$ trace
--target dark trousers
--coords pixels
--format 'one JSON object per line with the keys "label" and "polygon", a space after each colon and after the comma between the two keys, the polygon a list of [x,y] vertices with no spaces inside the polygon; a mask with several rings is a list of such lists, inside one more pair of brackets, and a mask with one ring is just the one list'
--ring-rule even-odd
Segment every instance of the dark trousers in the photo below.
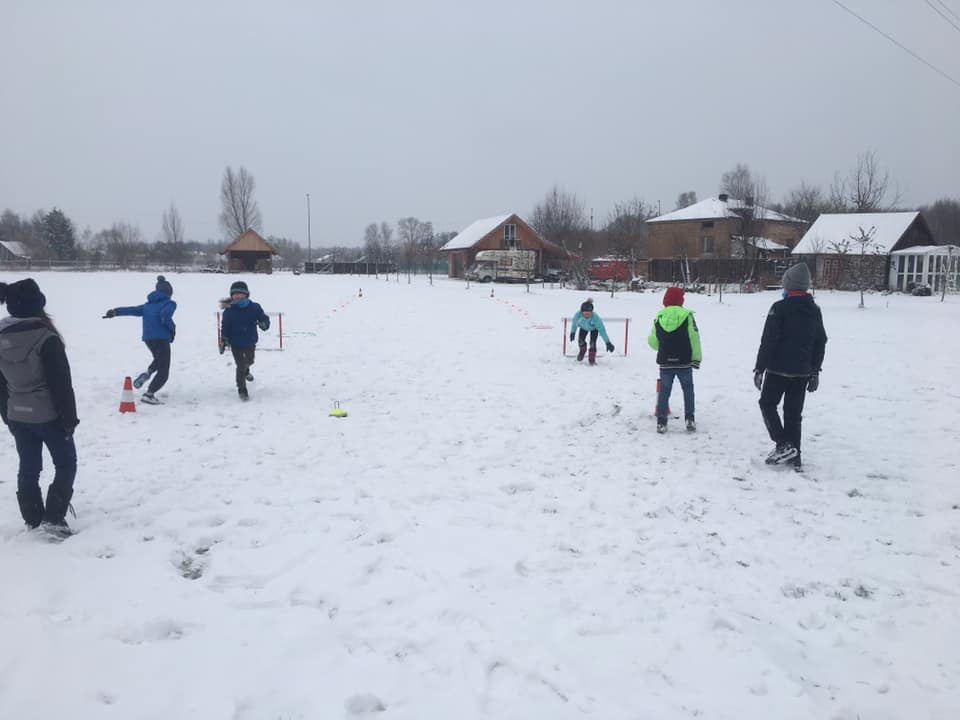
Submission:
{"label": "dark trousers", "polygon": [[155,339],[144,341],[152,354],[153,359],[147,371],[151,375],[156,374],[151,381],[147,391],[152,394],[159,390],[164,386],[168,379],[171,359],[171,342],[166,340]]}
{"label": "dark trousers", "polygon": [[14,437],[19,458],[18,483],[18,492],[33,496],[40,491],[39,479],[43,466],[43,448],[45,444],[55,466],[55,475],[51,488],[68,503],[72,496],[77,467],[77,456],[73,436],[68,437],[59,421],[54,421],[43,423],[28,423],[9,421],[9,428]]}
{"label": "dark trousers", "polygon": [[[597,329],[589,331],[590,338],[590,342],[589,346],[591,351],[596,351],[597,340],[599,331]],[[585,328],[579,328],[579,345],[585,345],[588,332]]]}
{"label": "dark trousers", "polygon": [[255,356],[255,347],[241,348],[231,347],[231,351],[235,361],[236,367],[236,382],[238,389],[246,389],[246,378],[251,365],[254,364]]}
{"label": "dark trousers", "polygon": [[[799,451],[801,447],[801,434],[802,412],[804,404],[808,377],[786,377],[766,372],[764,378],[759,404],[765,424],[771,439],[778,444],[790,441]],[[782,423],[777,409],[782,397],[783,401],[783,419]]]}

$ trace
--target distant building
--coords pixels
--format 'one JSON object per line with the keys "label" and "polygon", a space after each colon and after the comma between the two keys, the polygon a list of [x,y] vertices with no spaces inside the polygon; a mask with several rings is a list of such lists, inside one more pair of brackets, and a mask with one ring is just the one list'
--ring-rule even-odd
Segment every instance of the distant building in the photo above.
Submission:
{"label": "distant building", "polygon": [[0,263],[15,263],[19,265],[28,264],[31,259],[30,253],[26,245],[18,241],[0,241]]}
{"label": "distant building", "polygon": [[542,275],[545,270],[559,268],[570,256],[563,248],[542,238],[539,234],[516,214],[509,214],[477,220],[471,224],[440,248],[440,253],[446,253],[448,262],[448,277],[462,278],[475,259],[477,252],[484,250],[532,250],[537,253],[536,270],[537,275]]}
{"label": "distant building", "polygon": [[766,208],[720,194],[689,206],[648,220],[649,279],[657,282],[685,280],[689,282],[699,279],[706,282],[744,280],[757,274],[754,280],[765,283],[774,281],[791,249],[799,240],[807,223],[803,221]]}
{"label": "distant building", "polygon": [[277,255],[276,249],[254,230],[247,230],[223,250],[220,254],[227,257],[227,272],[273,273],[273,256]]}
{"label": "distant building", "polygon": [[[921,213],[917,212],[890,212],[886,213],[864,213],[822,214],[809,229],[791,253],[793,257],[803,259],[810,267],[816,283],[822,287],[855,287],[858,277],[869,278],[865,285],[887,289],[907,289],[906,284],[914,281],[916,262],[906,259],[912,255],[928,255],[927,251],[902,254],[897,251],[938,245]],[[869,237],[866,243],[858,243],[857,238]],[[892,257],[898,257],[897,266],[893,264]],[[903,284],[897,276],[902,276]],[[898,268],[902,261],[903,269]]]}

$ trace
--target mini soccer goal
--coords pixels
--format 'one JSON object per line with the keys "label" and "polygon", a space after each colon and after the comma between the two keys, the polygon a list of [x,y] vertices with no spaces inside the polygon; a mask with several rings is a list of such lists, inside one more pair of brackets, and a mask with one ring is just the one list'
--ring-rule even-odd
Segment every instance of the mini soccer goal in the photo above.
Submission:
{"label": "mini soccer goal", "polygon": [[[271,324],[270,329],[266,331],[258,330],[259,340],[258,338],[257,349],[263,351],[282,351],[284,347],[283,316],[283,312],[264,312],[271,320]],[[221,339],[222,316],[220,312],[216,312],[216,337],[218,349]]]}
{"label": "mini soccer goal", "polygon": [[[626,356],[628,351],[630,324],[630,318],[611,317],[602,319],[610,340],[615,346],[615,355]],[[566,317],[562,319],[563,334],[562,339],[562,351],[564,356],[575,357],[578,351],[578,342],[576,338],[573,342],[569,342],[570,318]],[[603,350],[603,339],[598,336],[597,345],[598,351]]]}

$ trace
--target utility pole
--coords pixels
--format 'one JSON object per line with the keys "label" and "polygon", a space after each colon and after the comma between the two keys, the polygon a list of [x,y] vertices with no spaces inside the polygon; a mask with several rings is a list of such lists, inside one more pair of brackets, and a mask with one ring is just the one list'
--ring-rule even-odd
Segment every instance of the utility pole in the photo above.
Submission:
{"label": "utility pole", "polygon": [[308,192],[306,195],[307,206],[307,210],[308,250],[308,262],[312,263],[311,231],[310,204],[310,195]]}

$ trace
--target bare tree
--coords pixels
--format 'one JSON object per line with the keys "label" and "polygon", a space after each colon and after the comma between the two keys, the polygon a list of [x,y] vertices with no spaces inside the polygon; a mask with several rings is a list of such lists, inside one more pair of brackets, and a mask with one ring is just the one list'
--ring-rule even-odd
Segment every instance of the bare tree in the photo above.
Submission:
{"label": "bare tree", "polygon": [[880,166],[876,155],[872,150],[858,154],[856,167],[850,170],[845,178],[836,172],[830,190],[829,204],[833,212],[850,212],[861,213],[890,211],[897,207],[901,199],[900,190],[891,187],[891,182],[888,171]]}
{"label": "bare tree", "polygon": [[588,228],[583,204],[574,193],[567,192],[555,184],[547,193],[543,200],[535,206],[531,214],[531,225],[545,239],[558,245],[569,251],[573,250],[576,236]]}
{"label": "bare tree", "polygon": [[828,202],[824,197],[822,190],[816,186],[810,185],[802,181],[800,186],[789,191],[783,206],[783,212],[787,215],[803,220],[809,224],[815,222],[819,215],[828,211]]}
{"label": "bare tree", "polygon": [[408,282],[417,262],[428,258],[433,244],[433,228],[431,222],[424,222],[414,217],[408,217],[398,220],[398,236],[401,248],[402,257],[407,270]]}
{"label": "bare tree", "polygon": [[933,204],[920,207],[919,210],[923,215],[935,239],[941,244],[955,244],[960,238],[960,200],[945,198],[933,202]]}
{"label": "bare tree", "polygon": [[183,225],[180,215],[175,205],[171,203],[169,209],[163,213],[161,234],[162,240],[162,247],[158,248],[161,254],[177,269],[183,260],[185,236]]}
{"label": "bare tree", "polygon": [[831,243],[831,248],[833,252],[845,259],[851,254],[857,257],[856,269],[853,279],[860,294],[859,308],[864,308],[864,290],[876,284],[877,278],[877,259],[883,255],[883,250],[873,240],[876,233],[876,227],[872,226],[868,229],[858,226],[857,234]]}
{"label": "bare tree", "polygon": [[748,165],[738,162],[734,169],[723,173],[720,181],[719,191],[739,200],[746,202],[748,198],[753,194],[754,188],[754,180]]}
{"label": "bare tree", "polygon": [[609,215],[605,230],[608,237],[608,251],[618,256],[632,259],[647,257],[647,220],[656,216],[656,209],[639,198],[633,199],[615,204],[613,210]]}
{"label": "bare tree", "polygon": [[374,265],[375,276],[378,276],[378,268],[382,252],[382,247],[378,225],[375,223],[371,223],[365,228],[364,237],[364,254],[367,258],[368,262],[372,261]]}
{"label": "bare tree", "polygon": [[676,203],[676,209],[681,209],[692,205],[698,202],[696,191],[687,191],[679,194]]}
{"label": "bare tree", "polygon": [[255,184],[254,178],[242,165],[236,173],[229,165],[225,171],[221,186],[221,197],[222,209],[219,220],[227,240],[232,240],[250,229],[258,231],[262,230],[262,217],[257,203],[254,198]]}
{"label": "bare tree", "polygon": [[108,229],[102,231],[94,236],[94,241],[103,248],[108,259],[122,268],[126,269],[134,265],[138,257],[146,254],[146,247],[139,227],[125,222],[116,222]]}

